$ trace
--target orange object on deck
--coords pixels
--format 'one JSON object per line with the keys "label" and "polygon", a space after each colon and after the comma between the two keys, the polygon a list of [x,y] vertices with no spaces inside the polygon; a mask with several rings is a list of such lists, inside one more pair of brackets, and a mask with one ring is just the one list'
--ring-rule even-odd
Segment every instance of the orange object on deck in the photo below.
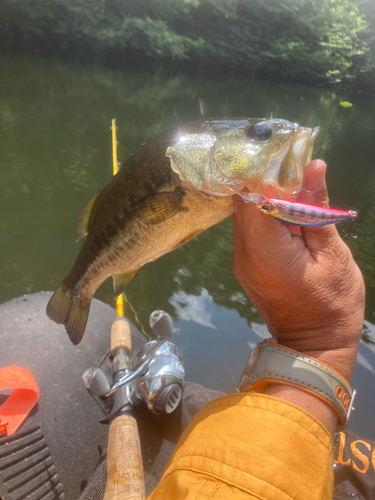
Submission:
{"label": "orange object on deck", "polygon": [[0,407],[0,431],[9,435],[13,434],[18,429],[37,402],[39,398],[39,389],[32,375],[26,368],[15,366],[0,368],[0,391],[5,391],[14,390]]}

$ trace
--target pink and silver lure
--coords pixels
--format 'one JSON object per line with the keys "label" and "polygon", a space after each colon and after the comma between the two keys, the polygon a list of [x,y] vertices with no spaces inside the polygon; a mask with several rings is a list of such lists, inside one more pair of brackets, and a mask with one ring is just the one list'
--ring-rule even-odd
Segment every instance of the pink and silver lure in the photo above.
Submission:
{"label": "pink and silver lure", "polygon": [[289,224],[299,226],[307,226],[311,227],[337,223],[351,219],[353,222],[357,217],[357,212],[352,210],[347,211],[328,208],[318,206],[279,199],[269,198],[259,194],[252,193],[249,197],[249,201],[254,201],[257,205],[257,209],[263,213],[269,215]]}

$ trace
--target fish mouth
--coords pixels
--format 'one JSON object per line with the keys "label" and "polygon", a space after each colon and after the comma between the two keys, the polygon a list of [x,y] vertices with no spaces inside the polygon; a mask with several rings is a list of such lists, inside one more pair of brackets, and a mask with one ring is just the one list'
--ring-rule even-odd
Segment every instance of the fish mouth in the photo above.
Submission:
{"label": "fish mouth", "polygon": [[267,196],[285,198],[289,198],[291,193],[300,189],[302,185],[304,168],[311,160],[314,143],[319,133],[319,127],[311,128],[300,127],[295,123],[295,128],[293,133],[289,137],[281,146],[272,151],[268,159],[266,172],[263,181],[263,186],[257,186],[258,192]]}
{"label": "fish mouth", "polygon": [[[291,175],[291,181],[293,182],[297,181],[301,186],[303,178],[303,172],[305,167],[311,160],[314,143],[319,133],[319,127],[312,128],[306,128],[300,127],[294,135],[291,148],[293,159],[293,167],[295,172],[295,176]],[[279,182],[280,184],[280,177]]]}

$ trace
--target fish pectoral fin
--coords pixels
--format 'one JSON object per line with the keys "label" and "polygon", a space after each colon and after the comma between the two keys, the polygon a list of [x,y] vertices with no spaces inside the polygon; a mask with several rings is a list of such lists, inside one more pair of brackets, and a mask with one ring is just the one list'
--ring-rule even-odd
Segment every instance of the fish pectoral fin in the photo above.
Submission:
{"label": "fish pectoral fin", "polygon": [[185,196],[185,190],[180,188],[176,188],[175,191],[158,193],[143,200],[139,207],[142,221],[146,224],[156,224],[162,222],[171,218],[182,211],[188,211],[188,208],[182,206],[183,197]]}
{"label": "fish pectoral fin", "polygon": [[99,191],[88,203],[83,210],[78,219],[76,226],[76,241],[79,241],[80,239],[88,234],[88,229],[90,217],[94,206],[100,193]]}
{"label": "fish pectoral fin", "polygon": [[136,270],[128,273],[127,273],[119,275],[113,275],[114,289],[114,296],[116,297],[125,291],[130,284],[133,279],[135,278],[139,271],[139,269]]}

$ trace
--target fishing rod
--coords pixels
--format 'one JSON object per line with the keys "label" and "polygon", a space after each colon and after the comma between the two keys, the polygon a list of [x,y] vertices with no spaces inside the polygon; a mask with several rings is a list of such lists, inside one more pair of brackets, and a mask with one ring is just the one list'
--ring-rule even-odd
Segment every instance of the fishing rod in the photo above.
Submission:
{"label": "fishing rod", "polygon": [[[150,326],[158,339],[146,343],[132,354],[132,348],[130,324],[124,316],[124,305],[123,294],[119,294],[116,303],[117,316],[111,327],[111,352],[113,359],[113,381],[111,386],[105,374],[98,368],[89,368],[83,375],[86,388],[93,394],[102,398],[113,397],[113,407],[109,418],[110,422],[107,457],[107,484],[103,500],[144,500],[146,496],[139,432],[133,409],[134,404],[144,401],[149,410],[157,414],[173,412],[181,402],[185,370],[181,354],[177,346],[170,341],[173,334],[173,324],[169,315],[163,311],[154,311],[150,316]],[[112,122],[113,174],[117,174],[117,148],[115,119]]]}
{"label": "fishing rod", "polygon": [[[118,407],[118,415],[110,421],[107,457],[107,482],[104,500],[118,500],[126,497],[133,500],[142,500],[146,498],[140,441],[138,427],[129,400],[126,388],[125,387],[114,395],[114,405]],[[122,292],[117,298],[116,305],[117,318],[113,323],[111,329],[111,353],[113,357],[113,378],[116,382],[130,371],[131,341],[131,335],[129,325],[124,316],[124,303]],[[118,169],[117,152],[116,121],[112,118],[112,141],[113,163],[113,175],[117,175]]]}
{"label": "fishing rod", "polygon": [[[118,171],[117,147],[116,126],[116,120],[112,119],[112,142],[113,164],[113,175],[116,175]],[[123,293],[121,293],[117,298],[116,303],[116,307],[117,317],[124,317],[124,300]]]}

